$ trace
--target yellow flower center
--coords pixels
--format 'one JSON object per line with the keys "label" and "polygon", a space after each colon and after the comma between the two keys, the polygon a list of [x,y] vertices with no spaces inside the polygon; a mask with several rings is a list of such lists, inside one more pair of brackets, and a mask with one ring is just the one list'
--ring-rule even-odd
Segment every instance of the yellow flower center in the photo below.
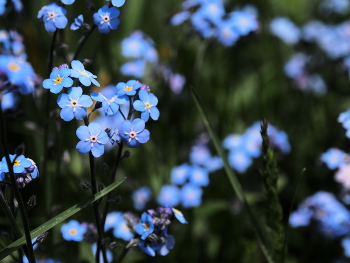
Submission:
{"label": "yellow flower center", "polygon": [[177,209],[173,208],[173,211],[176,213],[182,213]]}
{"label": "yellow flower center", "polygon": [[123,90],[128,91],[132,91],[133,90],[132,87],[127,87],[129,86],[125,87],[125,89]]}
{"label": "yellow flower center", "polygon": [[89,77],[89,74],[85,71],[81,72],[79,72],[83,75]]}
{"label": "yellow flower center", "polygon": [[9,70],[10,70],[14,72],[16,72],[20,70],[20,66],[17,64],[13,62],[10,62],[8,65]]}
{"label": "yellow flower center", "polygon": [[20,165],[20,161],[19,160],[15,160],[13,166],[17,166]]}
{"label": "yellow flower center", "polygon": [[63,78],[59,77],[55,78],[57,79],[54,79],[55,84],[60,84],[62,82]]}
{"label": "yellow flower center", "polygon": [[150,227],[149,223],[145,223],[144,226],[144,227],[147,231]]}
{"label": "yellow flower center", "polygon": [[69,232],[71,235],[76,235],[77,234],[77,230],[75,229],[70,229]]}
{"label": "yellow flower center", "polygon": [[145,106],[147,109],[151,108],[151,105],[148,101],[147,103],[146,101]]}

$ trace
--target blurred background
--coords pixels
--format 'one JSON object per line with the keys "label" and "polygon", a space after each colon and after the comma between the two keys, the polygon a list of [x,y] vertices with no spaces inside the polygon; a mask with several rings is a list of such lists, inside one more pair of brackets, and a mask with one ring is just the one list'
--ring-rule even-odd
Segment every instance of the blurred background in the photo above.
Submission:
{"label": "blurred background", "polygon": [[[350,107],[349,71],[350,39],[350,2],[346,0],[224,1],[127,0],[120,9],[120,26],[106,35],[94,30],[79,54],[78,59],[86,62],[85,68],[95,74],[102,87],[136,79],[149,86],[158,99],[159,119],[145,124],[151,135],[149,142],[129,151],[130,157],[122,161],[117,177],[127,176],[127,180],[113,192],[122,197],[122,203],[112,205],[113,211],[132,212],[139,216],[147,209],[154,209],[160,205],[159,197],[164,185],[175,185],[171,178],[172,169],[183,164],[202,166],[209,172],[210,183],[202,187],[201,199],[195,204],[186,205],[183,197],[175,206],[183,212],[188,224],[172,224],[170,230],[176,241],[174,248],[164,257],[157,255],[154,259],[136,248],[131,249],[123,262],[266,262],[256,240],[246,213],[235,195],[219,162],[217,166],[209,168],[211,160],[199,155],[204,152],[214,158],[217,154],[189,91],[195,89],[215,130],[222,142],[232,134],[241,139],[252,130],[259,131],[259,122],[265,118],[276,130],[276,135],[283,131],[282,139],[272,139],[279,175],[278,193],[283,213],[282,223],[290,229],[286,249],[285,262],[347,262],[346,249],[341,241],[350,233],[350,229],[338,235],[332,235],[332,230],[324,231],[325,225],[320,217],[328,212],[321,209],[313,210],[312,220],[293,228],[288,225],[289,211],[295,211],[303,200],[319,191],[329,191],[347,210],[349,202],[344,201],[348,191],[345,183],[335,181],[334,176],[337,171],[328,167],[328,162],[319,158],[331,148],[337,148],[344,152],[345,164],[350,144],[343,124],[338,122],[339,115]],[[87,155],[80,154],[74,147],[78,141],[74,130],[83,123],[78,121],[65,122],[60,119],[55,95],[51,93],[47,172],[21,190],[25,201],[33,194],[37,195],[37,205],[29,213],[31,230],[90,195],[89,191],[83,191],[78,183],[89,182],[89,167]],[[21,143],[25,143],[25,156],[37,162],[40,171],[43,154],[43,131],[45,124],[45,91],[39,84],[34,95],[17,95],[17,103],[5,110],[9,148],[11,152]],[[23,1],[23,11],[10,13],[3,22],[22,35],[27,59],[42,81],[49,77],[47,64],[52,36],[37,17],[38,11],[50,1]],[[260,171],[264,165],[260,152],[235,158],[238,148],[230,148],[230,138],[223,145],[255,214],[264,222],[266,202]],[[68,29],[78,15],[83,14],[85,23],[93,25],[92,13],[85,1],[77,0],[66,8],[69,25],[58,34],[54,62],[54,66],[69,62],[84,31]],[[63,242],[60,227],[54,227],[49,234],[56,245],[50,252],[44,242],[34,251],[39,259],[50,257],[62,262],[92,262],[91,245],[85,242]],[[108,185],[108,178],[100,167],[102,161],[112,168],[118,147],[111,147],[96,161],[98,181]],[[136,209],[131,195],[142,187],[148,187],[151,193],[149,200],[140,210]],[[125,39],[143,41],[152,53],[142,54],[132,53]],[[88,207],[72,217],[80,222],[94,223],[92,208]],[[5,215],[0,213],[1,231],[10,231]],[[303,167],[304,171],[293,205],[292,197]],[[117,238],[109,230],[108,235],[124,246],[128,242]],[[109,2],[93,0],[96,10]],[[54,186],[47,190],[45,180],[49,176]],[[350,224],[350,216],[333,224]],[[116,259],[121,252],[121,247],[112,252]],[[48,197],[51,201],[48,208],[45,201]],[[3,244],[11,243],[3,237]],[[203,148],[196,153],[196,146]],[[83,90],[88,94],[90,87]]]}

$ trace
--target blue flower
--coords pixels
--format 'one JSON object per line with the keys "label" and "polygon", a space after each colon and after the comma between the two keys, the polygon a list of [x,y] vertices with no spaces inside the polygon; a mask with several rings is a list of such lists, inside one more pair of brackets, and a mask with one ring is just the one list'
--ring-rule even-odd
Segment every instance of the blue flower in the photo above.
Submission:
{"label": "blue flower", "polygon": [[217,25],[218,29],[217,33],[217,37],[218,41],[224,45],[229,47],[234,45],[239,38],[240,36],[239,34],[234,27],[231,20],[221,20]]}
{"label": "blue flower", "polygon": [[181,211],[177,210],[179,209],[172,208],[172,210],[174,214],[174,215],[182,224],[186,224],[188,223],[184,217]]}
{"label": "blue flower", "polygon": [[136,232],[140,235],[142,240],[145,240],[148,236],[150,234],[154,231],[154,226],[152,222],[152,217],[145,212],[141,215],[141,217],[140,224],[139,222],[136,226]]}
{"label": "blue flower", "polygon": [[174,184],[181,185],[185,183],[187,181],[189,172],[191,168],[188,164],[182,164],[182,165],[175,167],[171,170],[171,182]]}
{"label": "blue flower", "polygon": [[75,17],[74,23],[71,24],[70,29],[72,30],[76,30],[82,27],[84,23],[84,19],[82,14],[80,15],[76,18]]}
{"label": "blue flower", "polygon": [[91,106],[93,103],[89,95],[82,95],[83,91],[81,87],[73,87],[69,90],[68,94],[62,94],[58,97],[57,102],[58,104],[62,109],[60,113],[61,118],[66,121],[70,121],[71,120],[75,117],[77,120],[81,120],[85,118],[87,114],[86,113],[86,108]]}
{"label": "blue flower", "polygon": [[248,167],[252,164],[252,159],[248,156],[246,152],[242,151],[231,151],[228,156],[228,160],[232,168],[234,168],[237,172],[242,173],[246,171]]}
{"label": "blue flower", "polygon": [[346,257],[350,257],[350,237],[346,237],[341,240],[341,244],[344,249],[344,254]]}
{"label": "blue flower", "polygon": [[66,241],[78,241],[76,242],[82,241],[86,232],[86,227],[81,224],[77,221],[75,220],[71,220],[66,224],[62,225],[61,230],[63,237]]}
{"label": "blue flower", "polygon": [[198,166],[194,165],[193,165],[189,171],[189,181],[195,185],[200,186],[207,186],[209,183],[209,174],[207,170]]}
{"label": "blue flower", "polygon": [[121,131],[119,135],[127,144],[129,148],[134,148],[138,147],[141,143],[145,143],[149,140],[150,134],[148,130],[143,128],[145,128],[145,122],[138,118],[134,119],[131,123],[129,120],[125,120],[122,124]]}
{"label": "blue flower", "polygon": [[142,84],[139,82],[135,80],[130,80],[126,83],[123,82],[119,82],[116,86],[116,87],[118,90],[118,95],[122,95],[126,94],[127,95],[132,96],[136,94],[136,90],[140,88]]}
{"label": "blue flower", "polygon": [[164,240],[160,246],[157,251],[161,256],[165,256],[169,253],[169,249],[173,249],[173,248],[175,244],[175,240],[173,236],[172,235],[168,235],[167,230],[167,228],[164,228],[162,233],[164,238],[162,239]]}
{"label": "blue flower", "polygon": [[168,206],[173,207],[178,205],[180,201],[180,192],[179,188],[173,185],[163,185],[161,189],[157,199],[158,203],[163,206]]}
{"label": "blue flower", "polygon": [[202,144],[197,144],[192,147],[190,153],[190,159],[191,163],[200,165],[204,165],[211,157],[211,154],[209,149],[206,145]]}
{"label": "blue flower", "polygon": [[66,5],[70,5],[74,3],[76,1],[74,0],[61,0],[62,3]]}
{"label": "blue flower", "polygon": [[183,11],[181,12],[176,14],[172,16],[172,18],[170,20],[170,24],[173,26],[177,26],[181,24],[190,17],[191,13],[187,11]]}
{"label": "blue flower", "polygon": [[257,30],[258,28],[258,23],[256,18],[254,15],[244,12],[238,11],[236,11],[231,13],[231,17],[230,19],[233,26],[240,35],[246,35],[253,31]]}
{"label": "blue flower", "polygon": [[320,158],[322,162],[324,162],[327,166],[328,168],[332,170],[336,169],[345,164],[345,160],[348,155],[344,152],[336,148],[331,148],[326,152],[322,154]]}
{"label": "blue flower", "polygon": [[122,40],[121,45],[122,51],[122,55],[126,57],[143,58],[144,58],[146,51],[146,50],[150,48],[150,43],[144,39],[144,33],[141,31],[136,31],[126,38]]}
{"label": "blue flower", "polygon": [[101,85],[94,79],[98,77],[94,75],[90,72],[85,70],[84,66],[81,62],[77,60],[73,60],[71,63],[71,68],[72,66],[71,72],[71,76],[75,78],[78,78],[81,83],[85,86],[90,86],[91,84],[92,83],[97,86],[99,87]]}
{"label": "blue flower", "polygon": [[7,0],[0,0],[0,15],[3,15],[5,13],[6,9],[6,4]]}
{"label": "blue flower", "polygon": [[63,88],[64,87],[68,87],[72,86],[73,82],[73,80],[69,77],[71,73],[71,70],[67,68],[60,69],[62,70],[56,69],[50,73],[50,77],[49,79],[45,79],[43,82],[43,87],[46,89],[50,89],[51,92],[56,94],[60,92]]}
{"label": "blue flower", "polygon": [[126,0],[111,0],[113,6],[119,7],[123,6]]}
{"label": "blue flower", "polygon": [[139,78],[143,77],[145,71],[146,61],[141,59],[140,60],[130,61],[125,63],[121,66],[120,71],[123,75],[128,76],[133,76]]}
{"label": "blue flower", "polygon": [[289,223],[293,228],[301,226],[305,226],[309,225],[310,222],[314,214],[315,213],[311,210],[306,208],[301,208],[296,211],[292,212],[289,219]]}
{"label": "blue flower", "polygon": [[108,214],[107,213],[104,230],[106,231],[110,229],[115,227],[118,223],[124,220],[123,215],[123,213],[119,212],[112,212]]}
{"label": "blue flower", "polygon": [[138,242],[139,247],[141,250],[142,251],[150,256],[154,257],[156,253],[155,252],[158,248],[159,250],[159,246],[153,243],[150,244],[150,243],[143,240],[140,240],[139,244]]}
{"label": "blue flower", "polygon": [[287,61],[284,67],[284,71],[286,75],[290,78],[294,79],[300,77],[305,74],[305,69],[307,61],[307,56],[303,53],[296,53]]}
{"label": "blue flower", "polygon": [[278,37],[286,43],[289,44],[296,44],[299,40],[301,36],[301,32],[299,28],[295,26],[293,22],[287,18],[283,17],[278,17],[273,19],[270,25],[270,30],[274,35]]}
{"label": "blue flower", "polygon": [[67,12],[63,7],[59,6],[54,3],[51,4],[47,6],[45,6],[40,10],[38,14],[38,18],[42,19],[44,22],[45,29],[49,32],[55,32],[57,28],[61,29],[65,28],[68,22],[68,20],[65,16],[66,12]]}
{"label": "blue flower", "polygon": [[173,93],[174,92],[176,94],[182,93],[181,92],[186,82],[186,78],[183,75],[175,73],[171,73],[169,77],[169,86]]}
{"label": "blue flower", "polygon": [[98,10],[98,12],[93,15],[95,25],[97,25],[100,32],[105,34],[109,33],[111,29],[113,30],[117,29],[120,23],[120,21],[117,17],[119,16],[120,12],[119,10],[114,7],[109,7],[105,5],[106,6],[104,6]]}
{"label": "blue flower", "polygon": [[125,219],[122,216],[121,220],[118,221],[114,227],[113,233],[116,238],[120,238],[126,241],[130,241],[134,236],[134,235],[130,230],[126,223]]}
{"label": "blue flower", "polygon": [[100,157],[104,152],[104,144],[106,144],[109,140],[107,133],[101,129],[101,126],[97,123],[91,123],[87,126],[81,126],[77,129],[76,133],[77,137],[81,140],[76,146],[76,148],[79,152],[84,153],[88,153],[90,150],[94,157]]}
{"label": "blue flower", "polygon": [[119,105],[122,104],[123,104],[129,101],[129,97],[125,95],[121,95],[115,94],[111,96],[108,96],[108,98],[101,93],[94,92],[91,94],[91,98],[97,101],[102,102],[102,109],[106,116],[109,115],[113,115],[117,113],[119,109]]}
{"label": "blue flower", "polygon": [[14,5],[15,10],[18,12],[20,12],[22,10],[23,6],[22,2],[19,0],[12,0],[12,2]]}
{"label": "blue flower", "polygon": [[200,187],[191,183],[187,183],[189,184],[184,185],[181,190],[181,196],[182,206],[186,208],[194,207],[198,207],[201,204],[202,190]]}
{"label": "blue flower", "polygon": [[18,98],[17,94],[14,92],[10,92],[3,94],[1,98],[1,106],[3,111],[5,111],[9,109],[16,109],[17,102]]}
{"label": "blue flower", "polygon": [[152,93],[149,94],[146,90],[140,90],[139,92],[139,96],[140,100],[138,100],[134,101],[133,105],[135,110],[143,112],[141,114],[141,119],[145,121],[149,121],[148,120],[150,116],[153,120],[158,120],[160,114],[158,109],[156,106],[158,102],[158,100],[156,96]]}
{"label": "blue flower", "polygon": [[132,197],[134,203],[134,207],[138,210],[140,210],[144,209],[147,202],[151,200],[152,193],[150,189],[147,187],[143,187],[133,192]]}
{"label": "blue flower", "polygon": [[217,1],[211,1],[209,2],[204,4],[199,8],[197,12],[201,14],[204,18],[209,20],[210,21],[215,24],[222,19],[223,15],[225,14],[225,10],[222,4],[223,3],[221,3]]}
{"label": "blue flower", "polygon": [[[12,155],[10,154],[9,156],[11,163],[14,161],[13,165],[13,169],[14,173],[23,173],[27,167],[28,168],[32,166],[32,165],[31,161],[30,161],[23,156],[25,155],[21,155],[17,156],[16,160],[14,162],[16,155]],[[6,157],[3,157],[1,163],[1,168],[2,172],[7,173],[9,172],[9,168],[6,161]]]}
{"label": "blue flower", "polygon": [[215,172],[217,170],[221,169],[223,167],[223,163],[221,158],[218,156],[213,156],[215,157],[211,157],[204,165],[205,168],[210,172]]}

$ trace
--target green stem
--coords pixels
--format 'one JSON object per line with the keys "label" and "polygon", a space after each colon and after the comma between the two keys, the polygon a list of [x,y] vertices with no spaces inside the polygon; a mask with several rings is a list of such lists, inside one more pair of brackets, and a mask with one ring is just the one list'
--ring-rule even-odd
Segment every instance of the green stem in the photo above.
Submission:
{"label": "green stem", "polygon": [[121,255],[119,257],[116,263],[121,263],[122,261],[123,260],[130,249],[128,248],[124,248],[124,250],[123,250]]}
{"label": "green stem", "polygon": [[4,211],[6,216],[8,219],[13,229],[16,239],[17,239],[23,236],[23,235],[18,225],[16,220],[13,215],[8,204],[5,200],[5,199],[4,195],[2,191],[0,191],[0,205]]}
{"label": "green stem", "polygon": [[95,23],[94,25],[79,39],[77,46],[77,47],[72,60],[78,59],[77,58],[84,44],[93,31],[96,27]]}
{"label": "green stem", "polygon": [[22,222],[23,222],[24,230],[28,252],[27,256],[30,263],[36,263],[35,259],[31,240],[29,225],[24,204],[21,195],[19,191],[18,185],[16,181],[13,169],[13,162],[12,164],[9,155],[9,153],[6,142],[6,136],[5,127],[3,115],[1,108],[2,108],[1,101],[2,98],[0,98],[0,112],[1,134],[1,138],[3,149],[4,147],[6,161],[9,171],[11,183],[13,188],[15,197],[17,200],[19,206]]}

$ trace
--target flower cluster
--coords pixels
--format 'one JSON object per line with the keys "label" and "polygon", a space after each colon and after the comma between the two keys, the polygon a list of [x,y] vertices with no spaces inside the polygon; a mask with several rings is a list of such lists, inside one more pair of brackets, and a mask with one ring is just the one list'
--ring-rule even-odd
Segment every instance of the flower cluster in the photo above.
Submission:
{"label": "flower cluster", "polygon": [[[13,4],[14,8],[17,12],[21,12],[23,8],[23,6],[21,0],[11,0],[12,3],[10,4]],[[1,1],[0,2],[0,15],[3,15],[5,13],[6,9],[6,5],[8,1],[7,0],[3,0]]]}
{"label": "flower cluster", "polygon": [[[17,155],[9,155],[10,161],[12,165],[13,163],[13,171],[17,182],[20,187],[23,187],[28,184],[34,179],[38,177],[39,175],[38,169],[34,161],[28,158],[27,157],[26,159],[24,155],[15,156]],[[0,181],[3,181],[5,179],[5,175],[9,177],[9,172],[10,172],[8,164],[6,160],[6,157],[3,157],[0,163]]]}
{"label": "flower cluster", "polygon": [[[182,213],[177,209],[169,207],[160,207],[155,210],[148,210],[142,214],[140,219],[132,213],[112,212],[107,215],[104,231],[112,230],[114,236],[125,241],[130,241],[128,246],[137,246],[145,253],[153,257],[157,253],[163,256],[167,255],[174,246],[175,240],[173,236],[168,234],[168,227],[175,218],[184,224],[187,222]],[[61,231],[63,239],[67,241],[74,241],[79,242],[84,240],[92,244],[92,250],[94,254],[96,250],[97,231],[93,224],[81,223],[75,220],[72,220],[61,226]],[[111,252],[107,249],[107,257],[109,263],[113,261]]]}
{"label": "flower cluster", "polygon": [[[261,154],[261,149],[262,139],[260,133],[260,122],[255,122],[252,126],[248,128],[244,134],[231,134],[226,137],[223,142],[223,147],[229,150],[228,160],[232,168],[234,168],[237,172],[241,173],[245,172],[252,163],[252,158],[258,158]],[[270,138],[271,147],[285,154],[290,153],[290,145],[288,141],[288,135],[284,132],[277,129],[273,126],[269,124],[268,129],[268,134]]]}
{"label": "flower cluster", "polygon": [[[93,84],[99,87],[100,85],[95,79],[97,77],[85,69],[83,64],[77,60],[71,61],[71,70],[66,63],[53,69],[49,79],[43,80],[43,87],[56,94],[60,92],[65,88],[68,88],[68,93],[60,94],[57,100],[57,103],[61,109],[60,116],[64,121],[70,121],[75,118],[80,121],[88,117],[87,108],[93,105],[93,99],[101,105],[96,104],[93,110],[100,109],[105,117],[110,116],[118,115],[117,121],[107,121],[107,127],[103,130],[101,124],[94,122],[79,127],[75,133],[80,140],[76,147],[79,152],[84,153],[91,152],[94,157],[100,157],[104,152],[104,145],[110,141],[113,144],[122,140],[132,149],[149,140],[150,135],[149,131],[145,128],[145,123],[150,119],[157,120],[160,114],[157,107],[158,101],[157,97],[150,92],[150,88],[135,80],[130,80],[126,83],[122,82],[118,83],[114,88],[110,86],[98,92],[93,91],[90,95],[84,95],[82,87],[72,87],[74,78],[80,82],[84,86],[89,86]],[[131,121],[130,120],[134,111],[140,112],[142,116]],[[127,112],[123,112],[120,107],[125,104],[129,105]]]}
{"label": "flower cluster", "polygon": [[303,91],[310,91],[318,95],[324,95],[327,91],[327,86],[325,82],[322,77],[318,74],[314,73],[315,74],[310,74],[306,69],[306,68],[310,69],[310,58],[303,53],[296,53],[287,61],[284,67],[284,71],[287,77],[291,78],[297,88]]}
{"label": "flower cluster", "polygon": [[292,213],[290,217],[289,224],[293,227],[305,226],[310,224],[311,220],[313,220],[317,223],[319,231],[331,238],[340,237],[350,233],[350,212],[346,209],[344,205],[337,200],[333,194],[323,191],[321,191],[309,197],[301,203],[298,209]]}
{"label": "flower cluster", "polygon": [[347,129],[346,130],[346,135],[349,139],[350,137],[350,109],[347,110],[347,111],[340,114],[338,118],[338,122],[342,123],[343,128]]}
{"label": "flower cluster", "polygon": [[[251,32],[258,31],[259,26],[257,19],[257,13],[255,8],[249,5],[240,10],[233,11],[229,13],[226,13],[222,0],[203,1],[191,0],[185,0],[182,5],[182,11],[176,14],[171,18],[170,22],[173,26],[177,26],[189,19],[194,29],[200,33],[202,37],[207,38],[214,37],[221,43],[226,46],[233,46],[240,37],[248,35]],[[192,13],[193,7],[197,7],[195,12]]]}

